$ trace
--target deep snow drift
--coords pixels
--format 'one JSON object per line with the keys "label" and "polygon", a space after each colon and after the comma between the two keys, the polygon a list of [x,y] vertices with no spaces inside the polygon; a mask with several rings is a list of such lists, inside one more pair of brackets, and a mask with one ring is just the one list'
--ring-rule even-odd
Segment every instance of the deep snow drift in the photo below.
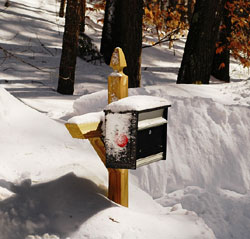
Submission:
{"label": "deep snow drift", "polygon": [[[167,206],[180,203],[190,210],[196,211],[214,231],[218,238],[248,238],[249,233],[250,217],[248,208],[250,204],[249,190],[250,186],[250,151],[248,147],[250,140],[250,109],[248,100],[241,96],[242,91],[250,93],[250,82],[246,81],[238,83],[234,83],[236,87],[234,93],[238,95],[236,101],[243,105],[236,104],[235,99],[229,96],[232,92],[228,91],[228,85],[221,86],[219,91],[217,85],[210,93],[210,99],[207,91],[204,98],[203,93],[208,86],[199,86],[201,91],[192,92],[193,88],[198,86],[186,86],[187,90],[183,94],[180,87],[174,91],[172,85],[161,87],[153,86],[138,90],[138,94],[142,93],[163,97],[173,103],[169,111],[168,138],[168,147],[167,162],[161,162],[140,168],[130,173],[136,177],[137,184],[154,198],[162,205]],[[104,92],[100,92],[89,95],[83,96],[74,102],[74,114],[81,114],[80,109],[99,109],[104,107],[103,96]],[[134,88],[129,94],[137,94]],[[217,102],[213,99],[221,98]]]}
{"label": "deep snow drift", "polygon": [[[64,126],[60,123],[54,121],[24,105],[0,87],[1,123],[0,129],[1,133],[0,138],[1,143],[0,192],[0,225],[1,239],[36,238],[31,234],[42,235],[46,238],[55,238],[55,234],[61,238],[69,236],[73,239],[82,238],[163,238],[167,237],[174,238],[214,238],[213,233],[195,213],[182,209],[181,204],[163,208],[149,196],[131,183],[130,188],[130,209],[117,206],[106,198],[107,172],[95,153],[87,142],[71,139]],[[178,228],[186,228],[185,234]]]}
{"label": "deep snow drift", "polygon": [[[107,101],[107,77],[111,70],[107,65],[93,65],[78,59],[76,74],[75,96],[61,96],[53,90],[56,86],[61,50],[61,44],[64,22],[57,15],[59,4],[56,0],[12,1],[10,8],[3,8],[4,1],[0,0],[1,11],[0,16],[1,34],[0,45],[27,62],[24,63],[14,57],[7,57],[1,50],[0,81],[0,92],[0,239],[43,238],[67,238],[75,239],[84,238],[179,238],[193,239],[208,238],[231,239],[229,238],[248,239],[250,234],[250,151],[249,147],[250,135],[250,88],[249,71],[242,69],[235,61],[231,66],[231,75],[233,82],[229,84],[193,85],[176,85],[175,81],[183,52],[184,42],[177,42],[172,50],[165,46],[144,49],[142,57],[142,89],[129,89],[129,95],[150,95],[164,98],[171,102],[172,106],[169,110],[167,160],[142,167],[130,173],[129,209],[115,205],[106,198],[107,184],[107,171],[88,141],[72,139],[63,124],[71,117],[91,112],[103,111]],[[90,12],[92,19],[87,19],[86,31],[96,43],[100,42],[101,26],[91,21],[100,18],[100,12]],[[217,83],[216,79],[211,79],[212,83]],[[16,97],[11,96],[7,90]]]}

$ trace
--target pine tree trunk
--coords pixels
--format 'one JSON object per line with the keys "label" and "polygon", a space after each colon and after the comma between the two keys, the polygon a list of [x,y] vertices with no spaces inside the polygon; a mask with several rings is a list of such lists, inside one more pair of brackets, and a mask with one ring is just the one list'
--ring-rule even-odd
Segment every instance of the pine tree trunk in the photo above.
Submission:
{"label": "pine tree trunk", "polygon": [[173,7],[171,8],[175,9],[178,2],[178,0],[169,0],[169,7]]}
{"label": "pine tree trunk", "polygon": [[66,0],[61,0],[59,13],[59,17],[63,18],[64,16],[64,12]]}
{"label": "pine tree trunk", "polygon": [[142,24],[143,4],[143,0],[136,0],[138,1],[130,0],[107,0],[106,5],[104,23],[101,45],[101,53],[103,54],[106,65],[110,63],[111,56],[115,47],[121,47],[125,55],[127,63],[127,68],[123,71],[128,75],[129,81],[129,87],[139,87],[141,78],[141,59],[142,37]]}
{"label": "pine tree trunk", "polygon": [[[213,61],[212,70],[212,75],[219,80],[227,82],[230,82],[230,51],[228,48],[229,43],[228,41],[228,37],[230,37],[231,33],[231,19],[229,16],[229,11],[225,8],[224,7],[223,14],[222,25],[226,26],[222,28],[219,33],[219,37],[218,42],[220,42],[220,46],[221,45],[225,47],[223,51],[219,54],[215,53]],[[222,65],[224,62],[224,67],[221,67],[221,63]]]}
{"label": "pine tree trunk", "polygon": [[178,76],[177,83],[191,84],[192,83],[199,83],[208,84],[209,82],[214,54],[216,41],[217,39],[222,11],[226,0],[197,0],[195,5],[194,14],[193,14],[190,28],[185,47],[182,61]]}
{"label": "pine tree trunk", "polygon": [[194,9],[194,1],[196,0],[188,0],[187,11],[187,19],[190,26],[191,23],[192,17]]}
{"label": "pine tree trunk", "polygon": [[128,75],[129,83],[129,87],[140,87],[141,77],[141,61],[142,39],[142,26],[143,4],[142,0],[133,1],[135,0],[127,0],[127,4],[126,2],[123,6],[122,22],[123,28],[121,43],[122,48],[124,51],[127,63],[127,68],[124,69],[124,73]]}
{"label": "pine tree trunk", "polygon": [[4,5],[5,7],[9,7],[10,5],[10,4],[9,0],[6,0]]}
{"label": "pine tree trunk", "polygon": [[116,0],[107,0],[106,2],[105,11],[104,22],[102,32],[101,47],[100,51],[102,54],[104,58],[105,64],[109,65],[113,51],[116,47],[114,37],[115,39],[116,32],[115,34],[116,24],[117,19],[116,21],[115,15],[118,15],[118,3],[120,3]]}
{"label": "pine tree trunk", "polygon": [[79,33],[80,15],[80,0],[67,0],[67,4],[64,35],[63,38],[63,43],[61,59],[59,73],[59,78],[57,91],[62,94],[72,95],[74,91],[75,69],[77,56],[78,40]]}
{"label": "pine tree trunk", "polygon": [[86,0],[81,0],[80,13],[80,33],[84,33],[85,31],[85,20],[86,4]]}

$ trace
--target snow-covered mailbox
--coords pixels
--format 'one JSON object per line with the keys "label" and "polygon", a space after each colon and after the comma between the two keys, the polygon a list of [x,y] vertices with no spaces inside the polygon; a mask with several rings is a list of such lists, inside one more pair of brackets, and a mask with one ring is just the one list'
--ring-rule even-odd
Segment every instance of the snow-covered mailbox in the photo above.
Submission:
{"label": "snow-covered mailbox", "polygon": [[168,112],[168,107],[170,107],[170,103],[166,100],[158,97],[148,96],[131,96],[109,104],[104,110],[105,114],[105,133],[106,163],[106,168],[133,169],[157,161],[166,159],[167,122]]}

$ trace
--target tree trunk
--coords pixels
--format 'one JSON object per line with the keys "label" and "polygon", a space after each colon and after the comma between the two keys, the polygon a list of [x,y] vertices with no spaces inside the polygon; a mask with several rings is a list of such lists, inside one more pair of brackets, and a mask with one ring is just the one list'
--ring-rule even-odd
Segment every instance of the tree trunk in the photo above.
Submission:
{"label": "tree trunk", "polygon": [[195,0],[188,0],[187,9],[188,10],[187,13],[187,19],[190,26],[191,24],[191,22],[194,9]]}
{"label": "tree trunk", "polygon": [[139,87],[141,78],[141,59],[142,37],[142,24],[143,4],[143,0],[136,0],[138,1],[130,0],[107,0],[106,5],[104,23],[101,45],[101,53],[103,54],[106,65],[110,63],[111,56],[116,46],[117,47],[121,47],[125,55],[127,63],[127,68],[123,71],[128,75],[129,83],[129,87]]}
{"label": "tree trunk", "polygon": [[119,1],[117,0],[108,0],[106,1],[105,12],[104,21],[102,33],[101,46],[100,52],[103,54],[104,60],[106,64],[109,64],[111,59],[112,54],[116,46],[116,42],[115,39],[116,35],[116,31],[118,31],[119,27],[116,27],[116,22],[118,21],[115,16],[115,15],[119,15],[118,8]]}
{"label": "tree trunk", "polygon": [[81,0],[80,15],[80,33],[84,33],[85,31],[85,21],[86,5],[86,0]]}
{"label": "tree trunk", "polygon": [[74,91],[75,69],[77,56],[78,40],[79,33],[80,13],[80,0],[67,0],[67,4],[64,35],[63,38],[63,42],[61,59],[59,73],[59,77],[58,86],[57,90],[59,93],[72,95]]}
{"label": "tree trunk", "polygon": [[188,84],[195,83],[199,83],[208,84],[209,82],[214,54],[216,41],[217,39],[222,11],[226,0],[197,0],[195,5],[194,14],[193,14],[190,28],[185,47],[182,61],[178,76],[177,83],[184,83]]}
{"label": "tree trunk", "polygon": [[178,0],[169,0],[169,7],[173,7],[171,8],[176,9],[176,5],[178,4]]}
{"label": "tree trunk", "polygon": [[61,0],[59,13],[59,17],[63,18],[64,16],[64,12],[66,0]]}
{"label": "tree trunk", "polygon": [[6,0],[5,4],[4,5],[5,7],[9,7],[10,5],[10,4],[9,0]]}
{"label": "tree trunk", "polygon": [[141,75],[141,61],[142,39],[142,26],[143,4],[142,0],[133,1],[135,0],[129,0],[123,4],[122,24],[123,26],[123,35],[121,41],[123,51],[124,50],[127,62],[127,68],[124,69],[124,73],[128,75],[129,83],[129,87],[140,87]]}
{"label": "tree trunk", "polygon": [[[218,41],[220,45],[225,47],[222,52],[214,55],[212,69],[212,75],[219,80],[227,82],[230,82],[230,51],[228,48],[229,43],[228,38],[230,37],[231,33],[231,19],[229,15],[229,12],[225,7],[223,11],[222,25],[225,26],[220,30],[219,35]],[[221,67],[223,63],[224,67]]]}

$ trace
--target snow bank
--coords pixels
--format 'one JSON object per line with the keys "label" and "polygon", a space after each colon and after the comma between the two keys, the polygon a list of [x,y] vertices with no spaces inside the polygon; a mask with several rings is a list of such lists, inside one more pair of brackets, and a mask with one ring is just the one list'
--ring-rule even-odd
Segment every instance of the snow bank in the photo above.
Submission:
{"label": "snow bank", "polygon": [[[98,158],[94,159],[96,166],[95,170],[90,166],[91,164],[88,159],[92,152],[85,149],[89,146],[88,142],[72,139],[64,125],[54,121],[27,106],[9,94],[7,91],[0,87],[0,133],[1,150],[0,171],[0,179],[4,178],[5,180],[19,183],[23,180],[30,177],[35,181],[37,180],[42,181],[62,175],[69,170],[73,170],[84,167],[86,170],[84,173],[86,177],[95,178],[97,184],[105,184],[106,177],[99,178],[95,176],[96,173],[101,175],[100,170],[102,171],[104,167]],[[84,166],[80,164],[85,161]],[[58,170],[58,164],[60,164],[60,168]],[[78,155],[85,155],[83,157]]]}
{"label": "snow bank", "polygon": [[[151,174],[160,175],[158,179],[160,185],[165,185],[164,188],[169,192],[191,185],[199,186],[203,188],[221,188],[241,193],[246,193],[250,188],[250,163],[248,159],[250,158],[250,151],[246,143],[250,141],[250,123],[249,119],[250,113],[249,108],[242,106],[227,106],[217,103],[210,99],[206,99],[198,97],[191,98],[175,97],[169,97],[173,105],[169,110],[168,139],[168,146],[167,163],[162,163],[158,166],[149,166],[147,178],[150,175],[150,170],[157,170],[157,172]],[[155,188],[145,184],[144,188],[154,197],[162,196],[155,191]],[[138,169],[138,177],[145,174],[145,169]],[[161,90],[159,90],[158,94],[162,95]],[[144,183],[146,180],[141,179]],[[162,172],[168,172],[167,174]]]}
{"label": "snow bank", "polygon": [[[64,239],[68,237],[72,239],[87,238],[149,238],[155,238],[176,237],[186,239],[192,238],[203,239],[210,239],[215,238],[213,233],[202,220],[194,213],[184,209],[179,205],[172,207],[163,208],[144,192],[131,184],[130,191],[130,199],[131,209],[121,207],[106,199],[107,171],[100,160],[87,141],[75,140],[71,138],[64,125],[54,121],[28,107],[0,87],[0,118],[1,122],[0,129],[1,153],[0,166],[0,239],[9,239],[25,238],[30,239]],[[186,228],[185,234],[178,228]]]}
{"label": "snow bank", "polygon": [[248,106],[250,106],[250,77],[249,79],[239,82],[234,82],[225,86],[225,87],[221,89],[224,95],[230,94],[231,97],[233,101],[233,104],[243,105]]}
{"label": "snow bank", "polygon": [[[78,99],[74,101],[73,108],[74,110],[72,114],[75,115],[81,115],[92,112],[103,111],[105,107],[108,103],[108,94],[107,90],[103,90],[97,92],[79,97]],[[143,88],[137,88],[135,89],[129,89],[129,96],[138,95],[148,95],[149,93]]]}
{"label": "snow bank", "polygon": [[[195,211],[213,230],[217,238],[236,238],[247,239],[249,236],[249,225],[250,211],[245,209],[249,207],[250,198],[249,194],[250,186],[250,151],[248,145],[250,141],[250,111],[249,107],[237,105],[225,105],[206,98],[196,97],[188,97],[164,96],[172,102],[172,106],[169,110],[168,139],[168,144],[167,161],[140,168],[132,173],[137,177],[139,186],[155,198],[160,198],[157,201],[163,205],[168,206],[178,203],[182,204],[184,208]],[[162,97],[165,95],[165,89],[154,89],[152,93]],[[227,194],[220,192],[228,192]]]}
{"label": "snow bank", "polygon": [[[188,185],[193,185],[203,187],[221,188],[235,191],[241,193],[246,193],[250,188],[250,154],[247,144],[250,140],[250,133],[249,108],[244,106],[225,105],[208,98],[204,98],[197,96],[193,97],[165,95],[170,87],[147,87],[143,92],[162,97],[172,102],[172,106],[169,110],[168,143],[168,148],[167,163],[162,162],[137,170],[136,173],[140,179],[143,188],[156,198],[162,196],[166,189],[169,192],[179,189]],[[89,96],[82,96],[74,105],[80,108],[86,108],[89,104]],[[151,182],[147,183],[150,174],[159,175],[155,182]],[[94,94],[96,99],[103,97],[106,92],[98,92]],[[99,108],[99,105],[92,104],[92,109]],[[160,185],[164,190],[159,190],[154,185]],[[134,94],[141,94],[134,89]],[[162,174],[159,172],[169,172]]]}
{"label": "snow bank", "polygon": [[[233,83],[239,87],[234,89],[239,98],[238,103],[233,100],[227,88],[231,86],[226,84],[218,87],[208,87],[210,93],[204,92],[205,86],[188,86],[186,91],[182,85],[175,90],[176,86],[157,87],[157,86],[143,88],[143,94],[162,97],[171,102],[172,106],[169,110],[167,160],[139,168],[135,171],[130,171],[133,176],[132,181],[143,189],[164,206],[171,206],[177,203],[181,203],[185,209],[196,211],[214,231],[218,238],[248,238],[250,232],[248,228],[250,214],[245,209],[250,199],[248,193],[250,189],[250,151],[248,145],[250,141],[250,111],[248,106],[239,105],[245,98],[240,92],[250,93],[249,82]],[[230,192],[229,194],[242,195],[241,199],[231,199],[220,192]],[[81,99],[81,104],[85,108],[84,95]],[[229,219],[233,213],[238,220]],[[134,89],[134,95],[142,93]],[[96,108],[93,103],[92,108]]]}
{"label": "snow bank", "polygon": [[[125,208],[110,208],[99,213],[93,218],[87,221],[80,231],[74,234],[74,238],[94,238],[125,239],[140,238],[148,239],[157,238],[180,238],[178,239],[187,238],[197,239],[208,238],[214,238],[214,237],[210,229],[203,224],[202,220],[198,219],[197,215],[193,212],[189,212],[181,208],[181,206],[171,207],[169,212],[165,215],[158,216],[153,214],[149,215],[142,213],[133,212]],[[198,234],[196,229],[203,226],[203,228]],[[187,218],[182,220],[184,214]],[[183,227],[183,231],[179,229]],[[89,237],[85,235],[90,235]]]}
{"label": "snow bank", "polygon": [[106,106],[104,110],[110,110],[113,112],[117,112],[136,111],[143,111],[149,109],[157,108],[166,106],[170,106],[171,104],[169,101],[163,98],[148,96],[136,95],[138,96],[133,96],[127,97],[111,103]]}
{"label": "snow bank", "polygon": [[95,112],[89,113],[82,115],[73,117],[68,120],[68,123],[83,124],[87,123],[100,122],[104,120],[104,113],[103,111],[101,112]]}
{"label": "snow bank", "polygon": [[74,101],[73,107],[74,111],[74,115],[82,115],[88,113],[94,112],[103,111],[104,108],[108,101],[108,94],[107,90],[103,90],[98,92],[86,95],[83,96]]}
{"label": "snow bank", "polygon": [[212,228],[215,234],[217,239],[234,238],[245,239],[249,239],[250,211],[250,198],[249,194],[240,194],[233,191],[222,189],[216,190],[218,191],[213,191],[193,186],[189,186],[182,189],[178,190],[168,194],[161,198],[156,200],[162,205],[168,206],[179,203],[186,209],[195,211],[199,216],[203,218],[210,228]]}

